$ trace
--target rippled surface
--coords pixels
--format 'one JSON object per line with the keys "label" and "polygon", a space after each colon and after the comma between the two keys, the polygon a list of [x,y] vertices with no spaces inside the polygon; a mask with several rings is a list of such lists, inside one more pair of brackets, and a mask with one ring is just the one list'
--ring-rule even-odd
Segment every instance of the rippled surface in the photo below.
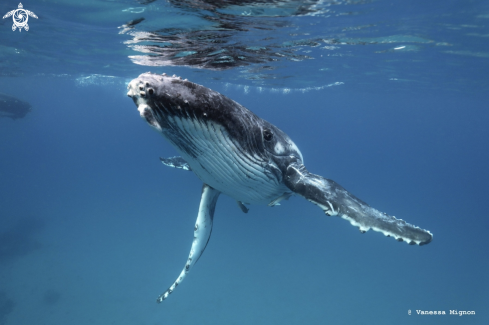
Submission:
{"label": "rippled surface", "polygon": [[[97,74],[120,77],[127,77],[141,71],[141,66],[147,66],[147,70],[173,72],[179,66],[189,67],[188,77],[206,80],[212,79],[259,87],[305,88],[314,86],[319,87],[336,82],[370,83],[390,81],[404,81],[423,86],[430,84],[433,78],[440,78],[446,87],[461,87],[475,88],[487,85],[478,67],[487,67],[489,26],[488,5],[483,2],[458,2],[428,3],[420,1],[393,4],[387,1],[188,1],[90,1],[83,4],[65,2],[60,4],[47,2],[44,6],[31,4],[31,10],[39,13],[40,19],[32,23],[35,28],[27,33],[14,34],[7,28],[1,28],[0,62],[1,76],[48,74]],[[466,63],[467,57],[478,61],[466,67],[467,75],[454,74],[447,78],[442,76]],[[10,7],[2,3],[0,10],[7,11]],[[3,19],[2,26],[11,23]],[[421,72],[430,70],[429,76]]]}

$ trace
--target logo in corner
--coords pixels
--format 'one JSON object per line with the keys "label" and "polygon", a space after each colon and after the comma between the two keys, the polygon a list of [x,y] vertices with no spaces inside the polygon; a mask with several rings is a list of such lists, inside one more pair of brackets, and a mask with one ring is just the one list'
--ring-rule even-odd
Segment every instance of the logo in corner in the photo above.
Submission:
{"label": "logo in corner", "polygon": [[28,21],[28,16],[30,16],[37,19],[38,17],[32,12],[28,10],[23,9],[23,7],[22,3],[19,3],[18,8],[9,12],[3,16],[3,19],[7,18],[11,16],[13,17],[13,21],[12,30],[14,31],[18,28],[20,33],[23,27],[27,32],[29,29],[29,27],[27,23]]}

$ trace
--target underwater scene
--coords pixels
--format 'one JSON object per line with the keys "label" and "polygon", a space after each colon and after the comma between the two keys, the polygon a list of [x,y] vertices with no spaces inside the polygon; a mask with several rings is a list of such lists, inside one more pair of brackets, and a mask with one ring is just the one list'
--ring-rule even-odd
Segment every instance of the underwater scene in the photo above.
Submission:
{"label": "underwater scene", "polygon": [[304,324],[489,324],[489,2],[474,0],[423,1],[351,0],[87,0],[50,0],[21,2],[6,0],[0,1],[0,284],[0,325],[45,324],[49,325]]}

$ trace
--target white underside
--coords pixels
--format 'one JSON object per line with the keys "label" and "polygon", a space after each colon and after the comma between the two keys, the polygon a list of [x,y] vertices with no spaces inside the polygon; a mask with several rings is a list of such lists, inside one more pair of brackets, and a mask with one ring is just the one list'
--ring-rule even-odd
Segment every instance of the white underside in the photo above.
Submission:
{"label": "white underside", "polygon": [[251,204],[268,204],[290,190],[265,168],[269,163],[256,155],[245,151],[238,143],[232,140],[226,130],[220,125],[209,121],[201,122],[196,119],[185,119],[177,117],[168,117],[169,123],[179,129],[193,145],[200,149],[197,158],[192,157],[182,150],[172,138],[172,134],[162,129],[163,135],[178,149],[183,157],[189,164],[193,172],[205,183],[240,202]]}

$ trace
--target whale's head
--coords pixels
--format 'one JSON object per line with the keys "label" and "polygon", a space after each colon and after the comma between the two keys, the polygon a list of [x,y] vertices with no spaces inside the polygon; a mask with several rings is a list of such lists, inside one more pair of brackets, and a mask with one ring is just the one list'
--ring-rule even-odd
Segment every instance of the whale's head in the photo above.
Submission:
{"label": "whale's head", "polygon": [[161,75],[149,73],[145,73],[128,83],[128,96],[132,98],[137,107],[141,117],[150,125],[162,134],[183,153],[196,158],[204,150],[209,150],[209,145],[205,149],[201,145],[204,138],[207,146],[211,140],[222,145],[230,144],[229,150],[243,150],[252,155],[260,156],[260,159],[278,161],[283,161],[282,157],[294,156],[302,161],[302,156],[298,148],[285,133],[270,123],[260,118],[240,104],[217,92],[205,87],[176,76]]}
{"label": "whale's head", "polygon": [[195,107],[198,103],[196,89],[200,86],[176,76],[159,75],[150,73],[144,73],[129,83],[127,95],[132,98],[137,107],[141,117],[147,121],[152,126],[160,131],[166,127],[168,127],[166,119],[164,115],[179,115],[190,110],[195,111]]}

